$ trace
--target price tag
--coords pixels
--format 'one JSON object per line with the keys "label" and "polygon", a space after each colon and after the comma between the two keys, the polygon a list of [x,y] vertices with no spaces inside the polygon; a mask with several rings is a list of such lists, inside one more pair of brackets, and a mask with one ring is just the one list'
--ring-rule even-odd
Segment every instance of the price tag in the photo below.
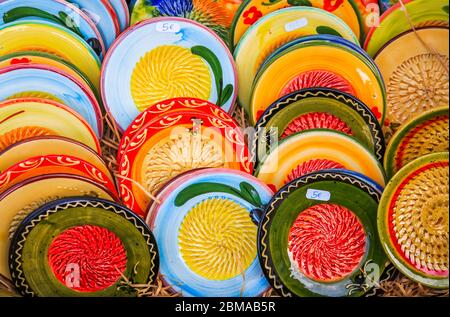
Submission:
{"label": "price tag", "polygon": [[285,30],[288,32],[290,32],[300,28],[304,27],[308,25],[308,21],[306,18],[302,18],[298,20],[296,20],[294,21],[286,24],[285,26]]}
{"label": "price tag", "polygon": [[158,32],[169,33],[176,33],[180,31],[181,29],[180,25],[178,23],[168,22],[161,22],[156,25],[156,29]]}
{"label": "price tag", "polygon": [[331,198],[331,193],[327,191],[318,190],[312,189],[308,189],[305,197],[311,200],[325,201],[329,201]]}

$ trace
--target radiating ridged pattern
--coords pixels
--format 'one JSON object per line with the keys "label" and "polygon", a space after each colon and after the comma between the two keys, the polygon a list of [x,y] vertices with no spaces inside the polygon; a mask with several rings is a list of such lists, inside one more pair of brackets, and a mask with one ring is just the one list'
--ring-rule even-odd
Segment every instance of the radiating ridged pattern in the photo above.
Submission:
{"label": "radiating ridged pattern", "polygon": [[347,123],[332,114],[314,112],[316,113],[308,113],[300,116],[289,123],[282,135],[282,139],[290,135],[303,131],[313,129],[328,129],[342,132],[351,135],[353,134],[351,128],[347,124]]}
{"label": "radiating ridged pattern", "polygon": [[329,169],[346,169],[342,164],[329,160],[325,159],[315,159],[303,163],[299,165],[288,174],[287,178],[284,182],[284,185],[296,179],[308,174],[322,170]]}
{"label": "radiating ridged pattern", "polygon": [[309,71],[299,75],[291,80],[284,88],[280,96],[284,96],[299,90],[307,88],[315,88],[315,87],[336,89],[343,92],[353,95],[355,94],[354,90],[351,84],[344,78],[337,74],[327,71],[316,70],[318,71]]}
{"label": "radiating ridged pattern", "polygon": [[0,151],[1,151],[14,144],[23,140],[34,137],[41,136],[56,135],[56,133],[49,129],[43,127],[33,126],[22,127],[16,128],[4,134],[0,135]]}
{"label": "radiating ridged pattern", "polygon": [[[84,225],[68,229],[55,238],[50,245],[48,252],[48,257],[49,265],[60,282],[69,287],[82,292],[93,292],[102,290],[116,283],[126,269],[127,257],[125,248],[121,240],[112,232],[105,228],[91,225]],[[71,272],[75,277],[79,272],[79,277],[78,281],[67,278]],[[72,283],[67,285],[68,279]]]}
{"label": "radiating ridged pattern", "polygon": [[448,116],[441,116],[420,125],[415,128],[406,135],[399,146],[396,157],[395,168],[395,172],[410,162],[417,158],[428,154],[440,152],[449,152],[449,117]]}
{"label": "radiating ridged pattern", "polygon": [[407,259],[417,269],[428,274],[441,276],[449,267],[449,195],[449,175],[448,164],[438,166],[430,166],[415,175],[395,192],[395,200],[393,208],[392,221],[389,225],[395,234],[394,238],[401,251],[401,256]]}
{"label": "radiating ridged pattern", "polygon": [[210,198],[198,204],[190,210],[184,219],[179,232],[179,243],[182,256],[187,266],[198,275],[211,280],[225,280],[233,278],[244,272],[256,258],[256,250],[257,228],[252,221],[247,210],[242,206],[228,199]]}
{"label": "radiating ridged pattern", "polygon": [[210,96],[212,84],[212,79],[208,66],[200,57],[193,54],[189,49],[173,45],[163,45],[152,50],[144,55],[136,65],[131,78],[131,94],[137,108],[142,111],[154,104],[163,100],[180,97],[188,97],[208,100]]}
{"label": "radiating ridged pattern", "polygon": [[397,67],[387,82],[387,91],[389,118],[391,122],[402,123],[419,114],[431,109],[449,104],[449,80],[447,72],[449,61],[448,57],[441,55],[441,59],[446,63],[446,70],[437,57],[430,53],[416,56],[405,61]]}
{"label": "radiating ridged pattern", "polygon": [[358,218],[349,210],[341,206],[333,204],[319,204],[311,207],[303,211],[298,217],[291,228],[288,239],[289,243],[288,245],[290,258],[296,268],[308,278],[321,281],[332,281],[344,278],[357,269],[361,262],[364,256],[366,248],[366,235],[363,227]]}
{"label": "radiating ridged pattern", "polygon": [[180,133],[174,136],[169,139],[165,139],[152,148],[146,156],[142,167],[144,187],[154,195],[161,186],[174,177],[187,171],[198,168],[211,167],[224,167],[224,159],[221,147],[208,138],[199,134],[195,135],[187,129],[184,133]]}
{"label": "radiating ridged pattern", "polygon": [[222,5],[216,1],[212,0],[193,0],[193,10],[186,15],[186,17],[202,24],[209,28],[219,35],[221,38],[226,39],[228,36],[229,31],[228,30],[229,25],[228,20],[228,13]]}

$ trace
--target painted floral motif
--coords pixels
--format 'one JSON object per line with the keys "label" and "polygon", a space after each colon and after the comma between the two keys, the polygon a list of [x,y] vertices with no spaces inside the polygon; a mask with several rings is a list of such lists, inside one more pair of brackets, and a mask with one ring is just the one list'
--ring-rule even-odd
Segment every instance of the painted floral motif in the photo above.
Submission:
{"label": "painted floral motif", "polygon": [[257,9],[256,6],[253,6],[243,14],[244,20],[244,24],[251,25],[258,21],[263,15],[262,12]]}

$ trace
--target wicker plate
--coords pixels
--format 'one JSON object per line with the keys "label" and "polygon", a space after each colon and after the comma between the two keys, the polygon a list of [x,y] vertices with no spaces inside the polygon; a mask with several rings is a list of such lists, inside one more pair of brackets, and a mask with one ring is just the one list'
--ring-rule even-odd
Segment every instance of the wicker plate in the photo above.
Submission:
{"label": "wicker plate", "polygon": [[8,267],[8,252],[10,244],[10,240],[17,227],[25,217],[36,209],[47,203],[60,198],[78,196],[92,196],[112,200],[114,200],[115,195],[107,190],[105,187],[87,178],[79,176],[63,174],[47,175],[34,177],[16,185],[0,195],[0,216],[2,220],[0,223],[0,274],[10,277],[10,273]]}
{"label": "wicker plate", "polygon": [[[9,262],[14,284],[23,295],[44,297],[53,296],[135,296],[136,294],[121,284],[126,279],[138,284],[146,284],[154,281],[158,273],[159,261],[157,247],[151,232],[142,220],[126,208],[109,201],[91,198],[70,198],[52,202],[39,208],[27,217],[19,226],[12,239]],[[96,243],[96,248],[92,248],[92,243]]]}
{"label": "wicker plate", "polygon": [[382,198],[378,211],[378,225],[380,238],[387,255],[395,266],[405,275],[417,282],[430,287],[443,289],[449,287],[448,270],[449,252],[449,157],[448,153],[434,153],[420,158],[406,165],[394,176],[387,186]]}
{"label": "wicker plate", "polygon": [[257,227],[252,221],[257,219],[259,212],[254,213],[253,210],[259,210],[270,200],[272,193],[265,185],[250,175],[241,172],[224,169],[203,169],[184,174],[172,182],[159,193],[157,199],[162,202],[151,205],[146,221],[154,232],[161,253],[161,277],[165,283],[184,296],[233,297],[242,296],[246,297],[259,296],[267,290],[268,284],[264,277],[258,262],[256,241]]}
{"label": "wicker plate", "polygon": [[[319,88],[309,88],[288,95],[278,100],[268,108],[257,122],[255,129],[260,132],[253,141],[251,151],[253,157],[261,157],[270,144],[267,144],[274,132],[278,140],[302,131],[320,128],[340,131],[353,136],[372,151],[380,162],[384,159],[385,145],[382,129],[377,119],[365,104],[354,97],[333,89]],[[258,155],[258,151],[263,151]]]}
{"label": "wicker plate", "polygon": [[387,149],[384,164],[388,179],[394,176],[401,168],[415,159],[430,153],[443,152],[448,152],[449,148],[449,107],[443,107],[428,111],[408,121],[404,125],[392,138]]}
{"label": "wicker plate", "polygon": [[377,283],[386,265],[387,260],[381,248],[376,231],[377,207],[381,194],[360,178],[342,171],[322,171],[304,176],[286,185],[273,197],[266,210],[258,231],[259,245],[259,258],[265,274],[275,290],[282,296],[361,296]]}

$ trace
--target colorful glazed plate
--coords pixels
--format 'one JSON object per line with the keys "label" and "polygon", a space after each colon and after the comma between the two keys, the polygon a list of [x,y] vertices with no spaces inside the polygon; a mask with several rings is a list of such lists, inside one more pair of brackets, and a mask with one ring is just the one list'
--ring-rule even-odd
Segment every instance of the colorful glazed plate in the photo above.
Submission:
{"label": "colorful glazed plate", "polygon": [[0,195],[0,215],[2,219],[0,223],[0,274],[10,278],[10,273],[8,267],[8,251],[10,244],[10,240],[18,226],[26,216],[46,203],[65,197],[84,196],[90,196],[113,200],[117,197],[103,186],[89,179],[80,176],[64,174],[52,174],[34,177],[16,185]]}
{"label": "colorful glazed plate", "polygon": [[362,18],[357,8],[356,4],[353,0],[345,1],[336,1],[332,5],[331,1],[321,0],[295,1],[289,0],[277,0],[266,2],[262,0],[246,0],[239,8],[239,9],[235,16],[231,29],[231,35],[233,46],[235,47],[246,31],[261,18],[268,14],[281,9],[292,6],[311,6],[322,9],[334,14],[343,20],[352,30],[358,39],[361,39],[362,33]]}
{"label": "colorful glazed plate", "polygon": [[139,113],[148,107],[163,100],[180,97],[186,97],[204,99],[220,106],[229,113],[233,111],[236,95],[237,80],[234,62],[228,48],[214,33],[198,23],[186,19],[176,18],[154,18],[138,24],[128,29],[122,34],[108,53],[104,66],[101,86],[104,103],[120,129],[124,132]]}
{"label": "colorful glazed plate", "polygon": [[117,197],[118,195],[114,182],[102,171],[92,164],[82,159],[73,156],[61,155],[48,155],[44,156],[40,155],[35,157],[30,157],[11,166],[5,170],[0,175],[0,193],[4,192],[15,185],[19,183],[35,176],[50,174],[68,174],[77,175],[92,179],[94,181],[104,186]]}
{"label": "colorful glazed plate", "polygon": [[17,98],[42,98],[52,100],[70,107],[85,119],[100,138],[103,133],[103,121],[100,107],[94,94],[85,84],[69,74],[55,67],[42,65],[26,65],[18,64],[0,70],[0,101]]}
{"label": "colorful glazed plate", "polygon": [[[399,34],[412,29],[411,22],[414,27],[431,26],[449,26],[449,5],[447,0],[435,0],[431,1],[427,0],[403,0],[404,5],[398,3],[392,7],[381,16],[380,24],[376,27],[372,27],[368,33],[364,47],[370,56],[375,56],[379,50],[388,42]],[[406,9],[407,15],[405,14]]]}
{"label": "colorful glazed plate", "polygon": [[101,152],[99,142],[95,134],[84,119],[68,107],[53,101],[45,99],[39,99],[26,98],[22,99],[16,99],[0,102],[0,151],[1,151],[17,142],[30,138],[38,136],[60,136],[70,138],[87,145],[98,153]]}
{"label": "colorful glazed plate", "polygon": [[254,82],[250,107],[250,119],[256,122],[264,111],[275,101],[287,92],[291,92],[297,89],[319,86],[328,86],[352,94],[368,106],[380,122],[384,122],[386,97],[384,83],[380,73],[372,61],[370,61],[364,56],[351,49],[347,45],[312,39],[294,45],[282,51],[281,55],[271,59],[260,69]]}
{"label": "colorful glazed plate", "polygon": [[114,181],[113,177],[102,158],[93,150],[85,145],[72,139],[56,136],[41,136],[23,140],[11,145],[2,151],[0,151],[0,173],[14,165],[29,158],[41,155],[63,155],[74,156],[92,164],[101,171],[112,181]]}
{"label": "colorful glazed plate", "polygon": [[44,20],[58,24],[70,30],[78,35],[86,41],[101,59],[106,53],[103,40],[96,26],[90,18],[82,11],[77,7],[65,1],[59,0],[8,0],[3,2],[0,11],[0,25],[17,21],[35,19]]}
{"label": "colorful glazed plate", "polygon": [[288,297],[297,296],[308,297],[312,296],[351,297],[362,296],[375,285],[385,268],[387,262],[386,257],[382,251],[377,234],[377,208],[381,195],[368,184],[359,178],[341,171],[324,171],[304,176],[284,186],[272,199],[268,204],[258,232],[259,244],[259,257],[262,268],[272,286],[281,296]]}
{"label": "colorful glazed plate", "polygon": [[449,287],[448,271],[449,267],[449,225],[448,221],[449,215],[449,157],[448,153],[436,153],[424,156],[406,165],[393,177],[387,186],[380,203],[378,211],[378,221],[379,235],[385,252],[394,265],[406,276],[423,285],[430,287],[444,289]]}
{"label": "colorful glazed plate", "polygon": [[239,102],[246,110],[250,109],[250,102],[253,82],[260,67],[268,56],[281,46],[295,39],[309,35],[322,34],[327,34],[338,35],[358,45],[358,40],[348,26],[339,18],[332,14],[320,9],[308,7],[292,7],[273,12],[267,15],[251,26],[242,38],[234,52],[239,80]]}
{"label": "colorful glazed plate", "polygon": [[267,184],[272,188],[278,190],[291,181],[304,175],[321,170],[334,168],[351,170],[363,174],[382,186],[386,183],[383,169],[380,164],[372,153],[355,139],[345,134],[336,131],[326,130],[309,130],[292,135],[282,140],[260,163],[255,173],[256,176]]}
{"label": "colorful glazed plate", "polygon": [[74,65],[87,76],[97,89],[99,89],[101,64],[98,57],[91,47],[86,44],[83,39],[78,36],[74,33],[61,26],[54,24],[50,24],[43,21],[35,21],[31,22],[14,22],[0,27],[0,43],[3,43],[0,47],[0,56],[18,52],[31,50],[51,53],[58,56]]}
{"label": "colorful glazed plate", "polygon": [[[10,250],[10,268],[15,286],[24,296],[48,297],[53,296],[63,297],[136,296],[136,291],[124,286],[125,279],[135,284],[149,284],[155,281],[158,273],[159,261],[157,245],[151,232],[142,220],[129,210],[115,203],[104,200],[91,198],[69,198],[52,202],[41,207],[28,216],[19,226],[13,237]],[[95,242],[95,248],[91,247]]]}
{"label": "colorful glazed plate", "polygon": [[261,295],[268,289],[268,283],[264,277],[258,262],[256,241],[257,227],[252,220],[270,199],[273,194],[269,188],[250,175],[241,172],[224,169],[204,169],[187,173],[174,181],[157,195],[162,204],[155,204],[151,207],[146,220],[156,237],[161,255],[161,276],[165,284],[184,296],[225,297],[252,297]]}
{"label": "colorful glazed plate", "polygon": [[[387,96],[387,117],[389,124],[389,133],[395,132],[400,126],[410,119],[432,108],[449,105],[449,76],[448,72],[449,54],[449,29],[442,27],[429,27],[405,32],[394,38],[383,47],[374,58],[386,82]],[[437,52],[430,52],[423,43]]]}
{"label": "colorful glazed plate", "polygon": [[420,157],[429,154],[439,152],[449,152],[449,106],[428,111],[410,120],[404,124],[402,128],[398,130],[391,140],[387,149],[384,164],[388,179],[394,176],[403,166]]}
{"label": "colorful glazed plate", "polygon": [[383,160],[386,147],[382,129],[377,119],[366,105],[351,95],[333,89],[321,88],[309,88],[292,93],[279,99],[268,108],[257,122],[255,129],[259,133],[253,141],[251,151],[253,157],[259,160],[271,145],[271,137],[273,134],[275,142],[288,136],[302,131],[319,128],[340,131],[354,137],[373,152],[379,161]]}
{"label": "colorful glazed plate", "polygon": [[124,204],[140,215],[144,215],[150,201],[148,195],[136,184],[141,184],[150,194],[155,195],[160,188],[174,177],[192,169],[210,167],[224,167],[239,170],[251,174],[253,170],[253,165],[249,156],[249,152],[244,140],[244,136],[238,124],[228,116],[228,120],[223,120],[215,116],[200,112],[180,111],[160,117],[155,120],[149,122],[145,125],[134,135],[119,161],[119,189]]}
{"label": "colorful glazed plate", "polygon": [[115,12],[119,21],[120,29],[121,33],[122,32],[129,26],[130,22],[130,15],[128,6],[126,1],[124,0],[111,0],[109,1]]}

